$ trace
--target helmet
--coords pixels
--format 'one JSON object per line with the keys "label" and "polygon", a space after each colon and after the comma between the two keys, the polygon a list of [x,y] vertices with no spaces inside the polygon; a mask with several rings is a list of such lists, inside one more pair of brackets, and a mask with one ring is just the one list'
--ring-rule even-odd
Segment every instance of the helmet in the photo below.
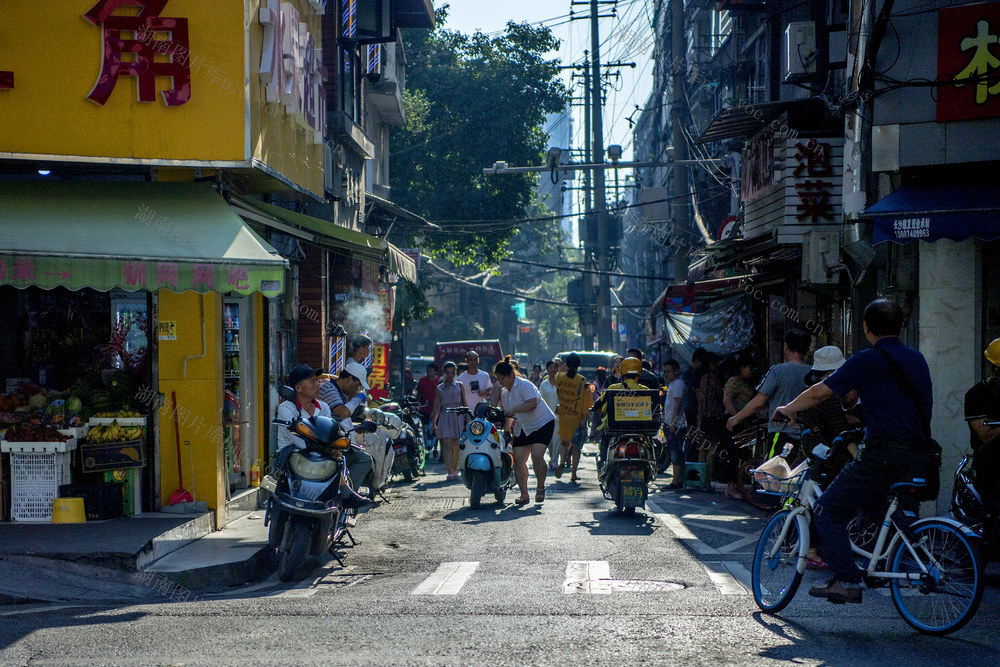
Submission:
{"label": "helmet", "polygon": [[1000,367],[1000,337],[992,341],[987,347],[984,353],[985,358],[993,365]]}
{"label": "helmet", "polygon": [[632,375],[639,375],[642,370],[642,363],[639,359],[632,357],[628,357],[621,362],[621,371],[623,376]]}

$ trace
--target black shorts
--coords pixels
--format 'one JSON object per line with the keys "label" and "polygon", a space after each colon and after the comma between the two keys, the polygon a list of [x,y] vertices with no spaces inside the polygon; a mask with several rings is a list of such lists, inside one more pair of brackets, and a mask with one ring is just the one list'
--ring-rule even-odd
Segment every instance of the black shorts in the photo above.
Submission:
{"label": "black shorts", "polygon": [[529,433],[523,432],[519,435],[515,435],[512,442],[512,447],[529,446],[536,444],[543,444],[547,446],[553,437],[555,430],[555,420],[553,419],[533,432]]}

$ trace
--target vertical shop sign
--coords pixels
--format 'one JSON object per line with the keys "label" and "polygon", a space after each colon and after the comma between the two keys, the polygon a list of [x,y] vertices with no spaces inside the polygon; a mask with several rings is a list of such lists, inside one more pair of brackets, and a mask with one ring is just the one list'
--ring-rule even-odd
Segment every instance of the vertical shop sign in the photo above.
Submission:
{"label": "vertical shop sign", "polygon": [[377,398],[385,398],[389,395],[387,390],[388,378],[389,345],[384,343],[375,343],[372,347],[372,365],[368,379],[371,390],[372,397]]}
{"label": "vertical shop sign", "polygon": [[940,122],[1000,116],[1000,14],[1000,1],[942,9],[938,13],[938,80],[953,83],[937,87],[936,120]]}
{"label": "vertical shop sign", "polygon": [[773,132],[765,131],[754,139],[742,155],[743,170],[741,176],[741,197],[744,202],[751,202],[761,197],[774,183],[775,161],[774,151],[775,145]]}
{"label": "vertical shop sign", "polygon": [[[103,39],[101,72],[88,98],[100,105],[104,105],[110,97],[121,75],[136,77],[139,102],[154,102],[156,97],[156,77],[164,77],[172,79],[171,87],[161,94],[167,107],[184,105],[191,97],[190,49],[187,18],[160,17],[168,0],[101,0],[83,15],[93,25],[102,29]],[[139,7],[137,16],[113,16],[113,12],[124,5]],[[171,37],[167,40],[154,39],[157,33],[168,33]],[[155,60],[156,56],[164,56],[168,59],[162,62]],[[135,58],[133,62],[124,61],[123,56]],[[131,34],[132,38],[122,37],[125,32]]]}
{"label": "vertical shop sign", "polygon": [[823,220],[834,220],[834,213],[832,189],[834,184],[822,177],[833,177],[833,167],[831,159],[831,145],[827,143],[818,143],[812,140],[807,144],[799,140],[794,146],[792,178],[796,180],[794,187],[798,201],[795,205],[795,220],[817,223]]}

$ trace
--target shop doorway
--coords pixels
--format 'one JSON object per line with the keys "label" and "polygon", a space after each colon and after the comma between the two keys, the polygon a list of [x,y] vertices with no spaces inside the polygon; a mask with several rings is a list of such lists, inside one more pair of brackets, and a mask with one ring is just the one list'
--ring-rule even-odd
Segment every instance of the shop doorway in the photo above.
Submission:
{"label": "shop doorway", "polygon": [[256,357],[255,323],[249,297],[226,297],[223,304],[223,341],[224,441],[225,463],[228,476],[227,499],[249,487],[250,472],[259,452],[259,437],[256,418],[258,395],[253,389],[259,385]]}

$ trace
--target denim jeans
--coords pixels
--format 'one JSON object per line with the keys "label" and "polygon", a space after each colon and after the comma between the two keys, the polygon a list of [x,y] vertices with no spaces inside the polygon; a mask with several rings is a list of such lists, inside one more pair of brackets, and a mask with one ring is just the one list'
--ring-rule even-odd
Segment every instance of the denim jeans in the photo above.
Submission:
{"label": "denim jeans", "polygon": [[815,522],[825,559],[831,571],[840,581],[848,583],[860,583],[863,579],[862,572],[856,567],[848,532],[848,524],[856,515],[859,509],[870,509],[884,505],[885,494],[892,484],[914,477],[922,477],[926,468],[926,456],[908,447],[885,446],[864,449],[855,461],[850,462],[821,495],[814,509]]}
{"label": "denim jeans", "polygon": [[674,465],[683,465],[685,462],[685,439],[688,431],[688,427],[678,428],[673,434],[665,425],[664,430],[666,438],[666,444],[669,451],[671,463]]}

